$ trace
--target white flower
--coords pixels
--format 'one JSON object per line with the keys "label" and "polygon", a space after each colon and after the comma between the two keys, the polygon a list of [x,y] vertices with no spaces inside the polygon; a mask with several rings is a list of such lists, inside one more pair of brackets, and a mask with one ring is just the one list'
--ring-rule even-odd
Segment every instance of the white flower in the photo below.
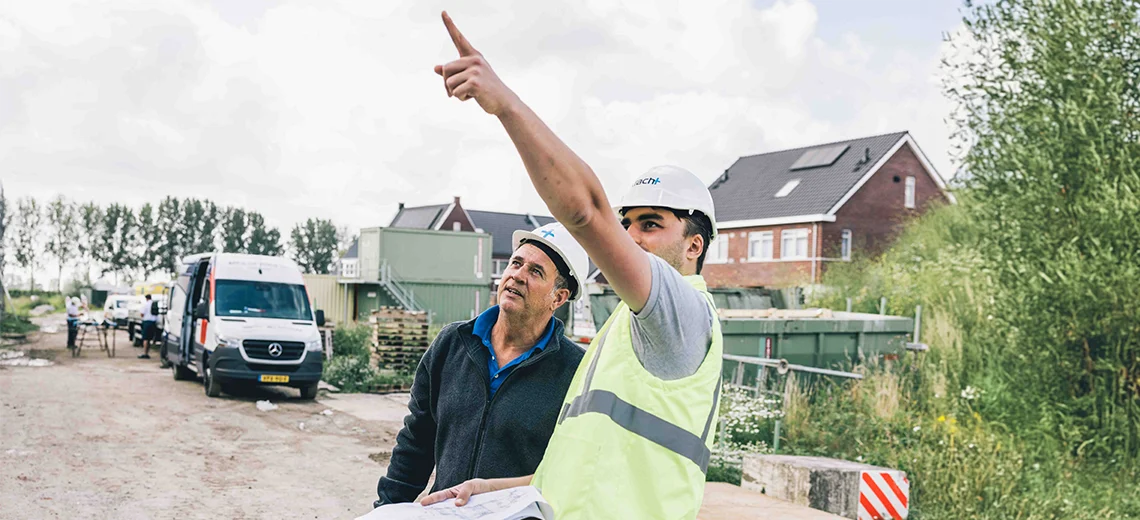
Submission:
{"label": "white flower", "polygon": [[970,386],[967,386],[960,394],[963,399],[970,400],[974,400],[979,398],[984,392],[983,390]]}
{"label": "white flower", "polygon": [[916,426],[913,427],[913,431],[916,432],[920,431],[921,427],[916,425]]}

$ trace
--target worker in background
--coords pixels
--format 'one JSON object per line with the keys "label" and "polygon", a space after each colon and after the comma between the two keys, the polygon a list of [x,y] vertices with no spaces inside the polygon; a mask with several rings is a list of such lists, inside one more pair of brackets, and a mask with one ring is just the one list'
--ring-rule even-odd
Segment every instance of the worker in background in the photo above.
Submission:
{"label": "worker in background", "polygon": [[584,351],[565,336],[563,323],[552,315],[559,307],[582,296],[588,267],[588,256],[561,224],[553,223],[531,231],[514,232],[514,252],[501,278],[497,304],[470,321],[453,323],[443,328],[423,357],[416,372],[403,428],[399,432],[386,475],[377,482],[378,499],[373,506],[414,501],[423,491],[434,468],[436,475],[433,491],[458,485],[471,478],[496,478],[531,474],[538,467],[556,422],[564,396]]}
{"label": "worker in background", "polygon": [[151,347],[151,343],[155,340],[157,328],[156,326],[157,316],[154,308],[158,302],[153,302],[151,294],[146,294],[143,306],[141,310],[142,318],[142,340],[144,353],[137,357],[141,359],[150,359],[149,352]]}
{"label": "worker in background", "polygon": [[696,518],[703,496],[706,472],[714,436],[722,361],[722,338],[715,308],[700,272],[715,229],[713,201],[705,185],[694,174],[674,166],[656,167],[635,179],[619,203],[612,206],[593,170],[568,148],[500,79],[444,12],[443,19],[460,58],[437,68],[449,95],[463,101],[474,99],[483,110],[497,117],[516,146],[534,186],[552,213],[583,246],[622,301],[589,347],[565,399],[561,415],[542,462],[533,478],[473,480],[425,497],[424,504],[454,497],[459,506],[473,494],[532,483],[539,488],[560,520],[608,518]]}
{"label": "worker in background", "polygon": [[76,297],[67,297],[65,302],[67,327],[67,349],[74,349],[78,330],[79,317],[80,313],[79,308],[79,299]]}

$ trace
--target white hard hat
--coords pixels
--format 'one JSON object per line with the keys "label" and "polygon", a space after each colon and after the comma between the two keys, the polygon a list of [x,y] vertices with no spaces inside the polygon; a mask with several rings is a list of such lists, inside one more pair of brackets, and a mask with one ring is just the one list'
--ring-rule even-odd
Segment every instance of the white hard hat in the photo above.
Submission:
{"label": "white hard hat", "polygon": [[[571,302],[577,300],[584,292],[584,285],[589,267],[589,258],[585,251],[565,228],[561,223],[554,222],[540,227],[532,231],[517,230],[513,234],[513,249],[517,250],[523,242],[537,242],[546,246],[559,256],[562,263],[568,267],[575,284],[570,297]],[[551,259],[557,264],[559,259]]]}
{"label": "white hard hat", "polygon": [[717,237],[717,229],[713,199],[708,189],[696,175],[680,167],[667,165],[654,167],[637,178],[621,199],[619,204],[614,209],[620,212],[622,208],[641,207],[661,207],[684,211],[699,211],[709,218],[711,226],[711,239]]}

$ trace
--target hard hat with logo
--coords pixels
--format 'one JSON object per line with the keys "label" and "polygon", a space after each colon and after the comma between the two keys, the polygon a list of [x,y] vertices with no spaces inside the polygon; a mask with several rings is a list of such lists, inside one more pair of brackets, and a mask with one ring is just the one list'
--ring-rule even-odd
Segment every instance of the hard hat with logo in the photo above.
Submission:
{"label": "hard hat with logo", "polygon": [[584,284],[589,266],[589,259],[587,253],[570,234],[558,221],[540,227],[532,231],[526,231],[520,230],[513,233],[513,249],[517,250],[520,245],[527,242],[533,242],[548,255],[564,275],[569,275],[572,284],[570,300],[575,302],[584,292]]}
{"label": "hard hat with logo", "polygon": [[614,209],[620,212],[622,208],[643,207],[661,207],[690,212],[700,211],[711,221],[711,238],[715,238],[717,234],[714,205],[711,193],[701,180],[694,174],[680,167],[666,165],[654,167],[637,178]]}

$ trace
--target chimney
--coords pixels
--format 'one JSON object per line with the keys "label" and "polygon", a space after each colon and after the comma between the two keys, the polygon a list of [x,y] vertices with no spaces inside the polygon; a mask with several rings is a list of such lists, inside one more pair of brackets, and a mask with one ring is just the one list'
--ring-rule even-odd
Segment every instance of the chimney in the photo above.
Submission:
{"label": "chimney", "polygon": [[460,205],[460,197],[458,196],[454,196],[454,204],[459,205]]}
{"label": "chimney", "polygon": [[399,202],[398,204],[398,208],[399,210],[403,210],[405,206],[404,202]]}

